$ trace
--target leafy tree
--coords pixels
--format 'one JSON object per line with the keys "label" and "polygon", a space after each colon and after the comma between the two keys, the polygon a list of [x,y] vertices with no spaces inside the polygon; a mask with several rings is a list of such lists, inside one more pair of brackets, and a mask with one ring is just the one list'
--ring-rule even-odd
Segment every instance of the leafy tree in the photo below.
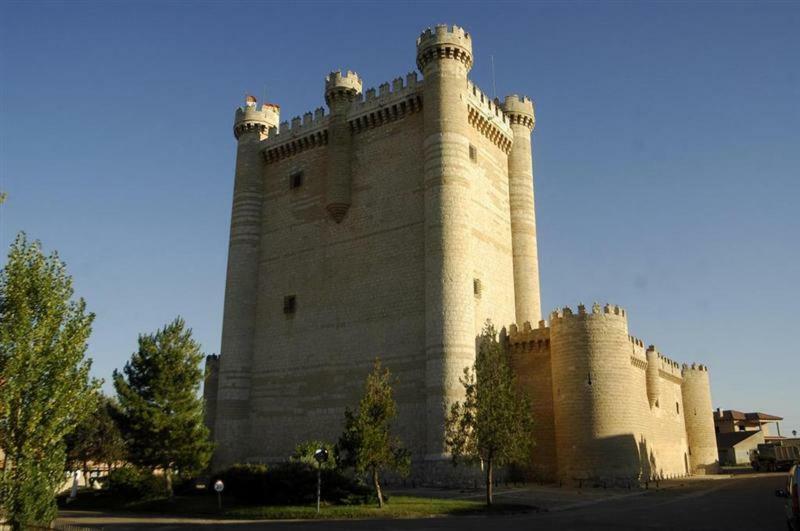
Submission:
{"label": "leafy tree", "polygon": [[83,299],[73,300],[72,280],[56,253],[44,256],[39,242],[29,243],[23,233],[12,244],[6,265],[0,273],[0,449],[5,455],[0,483],[0,509],[14,530],[37,524],[49,524],[56,515],[55,493],[64,481],[65,453],[63,439],[93,410],[100,382],[89,378],[91,361],[84,357],[94,315],[87,312]]}
{"label": "leafy tree", "polygon": [[492,488],[494,467],[516,463],[523,463],[530,457],[534,441],[532,432],[533,424],[529,400],[518,390],[508,354],[497,340],[494,327],[487,321],[481,336],[475,362],[472,368],[466,367],[461,382],[465,390],[464,403],[457,402],[453,404],[446,422],[446,441],[455,465],[461,459],[472,462],[481,461],[485,466],[486,500],[489,506],[494,501]]}
{"label": "leafy tree", "polygon": [[71,434],[65,438],[68,470],[82,469],[84,477],[88,479],[89,463],[99,464],[103,463],[110,467],[115,463],[124,460],[126,453],[125,444],[118,426],[113,416],[116,406],[110,398],[100,395],[94,414],[84,419]]}
{"label": "leafy tree", "polygon": [[168,494],[172,497],[172,474],[176,470],[185,475],[199,472],[208,465],[213,448],[207,428],[203,422],[203,403],[198,393],[203,376],[201,365],[204,356],[183,320],[179,317],[153,334],[139,335],[137,349],[121,373],[115,370],[113,378],[118,397],[120,426],[128,448],[129,460],[138,465],[163,470]]}
{"label": "leafy tree", "polygon": [[354,467],[358,473],[368,472],[371,476],[379,507],[383,507],[383,497],[380,482],[380,473],[384,470],[394,470],[407,475],[410,463],[410,453],[402,447],[399,438],[391,435],[390,431],[391,423],[395,416],[397,408],[393,396],[390,371],[381,367],[380,359],[376,359],[371,373],[367,376],[364,394],[360,401],[358,411],[354,413],[348,408],[345,412],[345,428],[338,445],[343,464]]}
{"label": "leafy tree", "polygon": [[294,452],[290,459],[293,462],[300,462],[312,465],[315,469],[318,465],[318,462],[314,456],[317,449],[324,448],[327,452],[327,460],[321,463],[321,469],[326,470],[331,470],[335,469],[337,465],[336,460],[336,450],[334,445],[327,442],[316,440],[310,440],[296,445]]}

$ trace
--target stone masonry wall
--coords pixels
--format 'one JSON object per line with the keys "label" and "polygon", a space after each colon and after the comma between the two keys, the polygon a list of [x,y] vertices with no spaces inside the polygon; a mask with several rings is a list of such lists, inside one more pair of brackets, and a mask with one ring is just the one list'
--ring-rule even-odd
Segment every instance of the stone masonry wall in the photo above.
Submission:
{"label": "stone masonry wall", "polygon": [[[621,308],[609,306],[602,308],[595,305],[590,312],[581,306],[576,313],[568,308],[553,313],[551,327],[542,322],[538,329],[510,327],[507,339],[519,384],[530,396],[535,422],[535,438],[537,445],[531,460],[530,473],[536,479],[558,479],[567,483],[591,481],[622,484],[659,478],[683,477],[693,471],[689,463],[710,459],[714,427],[709,428],[703,415],[694,416],[696,402],[704,408],[711,407],[709,389],[700,369],[684,369],[652,347],[646,350],[641,339],[627,335],[627,317]],[[698,455],[693,462],[686,429],[694,429]],[[694,378],[687,389],[683,376],[687,374]],[[687,394],[690,401],[683,405]]]}
{"label": "stone masonry wall", "polygon": [[[366,375],[378,356],[398,379],[395,389],[399,415],[397,425],[407,445],[419,456],[424,440],[424,314],[423,223],[420,148],[421,115],[413,113],[403,119],[353,135],[352,178],[352,204],[343,223],[337,223],[323,210],[327,147],[312,149],[266,166],[256,350],[254,359],[250,441],[254,442],[246,458],[270,461],[286,459],[296,443],[313,438],[335,441],[341,431],[345,407],[356,408]],[[284,315],[283,296],[296,296],[296,313]],[[289,188],[289,174],[303,171],[303,186],[294,190]]]}

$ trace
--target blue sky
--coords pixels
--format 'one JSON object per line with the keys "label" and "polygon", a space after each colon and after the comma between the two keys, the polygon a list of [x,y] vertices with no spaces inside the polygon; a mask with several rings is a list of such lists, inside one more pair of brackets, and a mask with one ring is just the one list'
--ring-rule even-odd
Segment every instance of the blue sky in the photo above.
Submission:
{"label": "blue sky", "polygon": [[137,334],[158,328],[178,314],[183,315],[208,353],[219,349],[235,145],[231,130],[234,110],[247,90],[281,105],[284,120],[322,105],[323,76],[331,69],[358,70],[367,88],[414,70],[415,38],[423,28],[441,22],[461,24],[473,34],[475,64],[471,77],[488,93],[492,92],[491,55],[495,63],[497,95],[522,92],[536,100],[535,171],[543,305],[548,312],[558,306],[610,301],[628,308],[631,332],[678,361],[701,361],[710,365],[714,406],[783,415],[782,431],[800,430],[800,349],[797,341],[800,257],[800,75],[800,3],[406,3],[296,4],[212,2],[4,2],[0,10],[0,187],[10,195],[0,210],[0,258],[20,229],[59,252],[74,277],[76,291],[97,315],[90,347],[96,375],[107,379],[135,350]]}

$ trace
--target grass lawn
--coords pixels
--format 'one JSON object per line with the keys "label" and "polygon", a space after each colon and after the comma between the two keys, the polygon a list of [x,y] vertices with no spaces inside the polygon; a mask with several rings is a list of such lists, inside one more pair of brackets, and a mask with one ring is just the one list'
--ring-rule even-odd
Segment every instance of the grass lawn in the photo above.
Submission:
{"label": "grass lawn", "polygon": [[515,505],[495,505],[488,511],[484,503],[472,500],[428,498],[405,496],[392,496],[382,509],[374,505],[333,505],[323,506],[319,515],[317,515],[315,506],[264,506],[236,507],[225,512],[226,516],[235,518],[294,519],[331,518],[341,519],[362,518],[412,518],[455,515],[476,514],[488,512],[522,512],[531,509],[527,506]]}
{"label": "grass lawn", "polygon": [[216,497],[209,495],[177,496],[172,500],[162,499],[133,502],[111,497],[101,493],[85,492],[69,504],[59,503],[61,509],[74,510],[94,510],[108,512],[119,512],[240,519],[298,519],[411,518],[493,513],[527,512],[533,508],[523,505],[513,505],[497,504],[488,509],[482,501],[458,499],[427,498],[408,496],[391,496],[381,510],[375,505],[343,505],[323,504],[320,514],[316,513],[316,504],[280,506],[236,505],[232,500],[223,498],[223,512],[218,511]]}

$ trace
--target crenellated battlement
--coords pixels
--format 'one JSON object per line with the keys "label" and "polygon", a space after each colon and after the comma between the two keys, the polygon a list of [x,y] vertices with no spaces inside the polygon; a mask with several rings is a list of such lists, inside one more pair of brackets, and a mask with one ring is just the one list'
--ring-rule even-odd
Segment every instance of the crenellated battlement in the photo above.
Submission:
{"label": "crenellated battlement", "polygon": [[462,43],[467,42],[471,47],[471,36],[465,29],[459,26],[455,25],[450,26],[445,24],[440,24],[432,28],[428,28],[421,33],[417,40],[417,46],[422,47],[435,44],[454,42]]}
{"label": "crenellated battlement", "polygon": [[307,111],[302,117],[296,116],[290,121],[281,122],[279,127],[270,128],[268,138],[263,141],[262,152],[268,164],[305,150],[327,144],[327,130],[329,118],[323,107],[319,107],[312,113]]}
{"label": "crenellated battlement", "polygon": [[422,72],[425,66],[433,60],[438,59],[450,58],[463,62],[469,70],[473,64],[471,35],[459,26],[438,25],[434,28],[429,28],[424,31],[417,40],[417,65]]}
{"label": "crenellated battlement", "polygon": [[510,122],[503,108],[498,99],[493,99],[486,94],[480,87],[470,80],[467,80],[468,97],[468,101],[488,116],[493,116],[502,123],[507,124]]}
{"label": "crenellated battlement", "polygon": [[333,71],[326,76],[325,83],[325,101],[329,105],[336,101],[343,100],[349,100],[351,101],[360,95],[362,91],[362,81],[358,74],[352,71],[348,70],[345,74],[340,71]]}
{"label": "crenellated battlement", "polygon": [[699,372],[708,372],[708,366],[701,364],[692,363],[691,365],[685,363],[681,366],[683,374],[690,371]]}
{"label": "crenellated battlement", "polygon": [[591,308],[591,312],[587,312],[585,305],[579,304],[577,308],[577,312],[573,311],[570,307],[564,307],[551,312],[550,319],[551,323],[556,321],[580,318],[596,318],[600,317],[604,318],[613,317],[624,319],[626,320],[626,313],[624,309],[616,305],[605,304],[602,308],[598,303],[594,303]]}
{"label": "crenellated battlement", "polygon": [[249,131],[256,131],[262,134],[267,134],[268,130],[276,126],[280,120],[280,106],[276,104],[265,103],[259,109],[253,96],[247,96],[246,105],[237,108],[235,114],[233,130],[235,138],[238,140],[241,135]]}
{"label": "crenellated battlement", "polygon": [[631,335],[629,335],[629,341],[636,347],[644,348],[644,341]]}
{"label": "crenellated battlement", "polygon": [[508,117],[511,124],[521,124],[533,131],[535,125],[535,107],[533,102],[529,97],[513,94],[506,97],[502,107],[504,112]]}
{"label": "crenellated battlement", "polygon": [[513,141],[513,133],[510,127],[510,121],[497,100],[492,100],[476,85],[468,80],[467,85],[468,119],[469,123],[506,153],[510,151]]}
{"label": "crenellated battlement", "polygon": [[510,325],[507,333],[504,327],[501,332],[501,337],[506,337],[509,346],[512,352],[542,352],[549,351],[550,347],[550,329],[544,320],[538,322],[538,328],[533,328],[529,322],[524,322],[521,328],[514,324]]}
{"label": "crenellated battlement", "polygon": [[391,83],[385,82],[377,88],[371,88],[366,91],[363,96],[359,96],[352,105],[348,114],[348,120],[353,131],[357,133],[400,119],[409,114],[420,111],[422,107],[422,94],[421,90],[423,83],[418,80],[417,72],[410,72],[404,77],[397,77]]}

